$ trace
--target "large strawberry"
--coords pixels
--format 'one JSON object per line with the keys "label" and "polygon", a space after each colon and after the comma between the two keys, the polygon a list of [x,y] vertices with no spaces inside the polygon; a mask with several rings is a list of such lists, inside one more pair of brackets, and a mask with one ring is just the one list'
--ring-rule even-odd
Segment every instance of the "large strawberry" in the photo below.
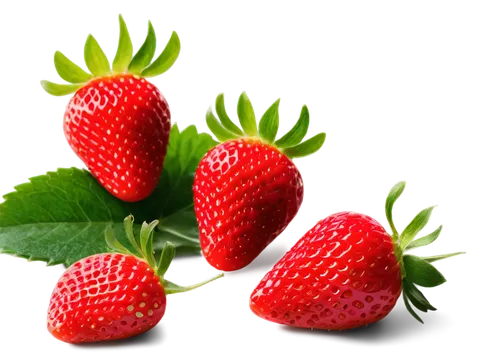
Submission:
{"label": "large strawberry", "polygon": [[58,96],[76,92],[67,106],[64,118],[64,132],[71,147],[102,186],[115,196],[125,201],[134,202],[145,198],[152,192],[159,180],[168,142],[171,124],[169,107],[160,90],[144,78],[160,75],[171,67],[179,55],[180,43],[177,35],[174,31],[164,50],[154,62],[150,64],[155,52],[156,42],[154,30],[150,22],[147,37],[143,45],[133,58],[132,45],[124,19],[120,16],[120,36],[118,49],[111,68],[105,55],[92,35],[88,36],[84,52],[86,65],[92,74],[87,73],[59,52],[55,53],[54,59],[56,70],[62,78],[72,84],[59,85],[46,81],[41,81],[42,86],[48,93]]}
{"label": "large strawberry", "polygon": [[106,241],[117,253],[97,254],[80,260],[68,268],[59,280],[51,296],[47,317],[47,326],[50,333],[57,338],[68,343],[94,342],[126,338],[143,333],[154,327],[163,317],[166,306],[166,294],[189,291],[222,276],[220,275],[196,285],[182,287],[165,280],[163,276],[167,270],[174,255],[175,247],[167,241],[157,264],[152,250],[153,232],[158,220],[149,224],[143,223],[139,241],[133,235],[133,217],[127,217],[124,221],[125,228],[130,244],[130,251],[118,242],[110,228],[106,232]]}
{"label": "large strawberry", "polygon": [[460,253],[427,257],[420,257],[404,254],[409,250],[432,243],[439,235],[441,227],[427,236],[414,240],[416,236],[429,220],[433,207],[421,211],[399,236],[392,219],[392,206],[403,191],[405,183],[400,181],[391,191],[386,202],[386,213],[393,235],[388,234],[378,222],[368,216],[351,212],[343,212],[332,215],[320,221],[298,241],[260,282],[250,297],[250,307],[256,315],[274,322],[297,327],[333,330],[350,329],[382,320],[393,308],[402,291],[406,308],[418,320],[422,322],[411,306],[410,302],[421,311],[436,310],[415,286],[432,287],[445,283],[444,277],[430,262],[460,254]]}
{"label": "large strawberry", "polygon": [[230,271],[241,269],[250,263],[271,242],[284,230],[299,210],[303,197],[303,183],[300,173],[291,159],[312,154],[321,147],[325,139],[325,134],[321,133],[301,143],[308,129],[309,119],[308,108],[304,106],[297,124],[279,140],[275,141],[279,120],[278,111],[279,99],[262,115],[258,128],[251,102],[244,92],[239,99],[237,112],[243,130],[237,127],[229,118],[225,110],[223,93],[218,96],[216,102],[216,111],[220,119],[220,123],[209,108],[206,118],[209,127],[221,143],[207,153],[200,163],[194,177],[194,207],[199,227],[200,239],[203,254],[211,265],[221,270]]}

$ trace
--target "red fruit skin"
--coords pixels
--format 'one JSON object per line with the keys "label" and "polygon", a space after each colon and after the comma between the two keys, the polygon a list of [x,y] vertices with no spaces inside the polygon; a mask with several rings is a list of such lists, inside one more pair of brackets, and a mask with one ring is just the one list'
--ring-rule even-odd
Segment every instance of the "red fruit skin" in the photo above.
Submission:
{"label": "red fruit skin", "polygon": [[67,140],[73,150],[89,169],[98,182],[112,194],[122,200],[132,202],[138,201],[149,196],[156,186],[161,174],[171,126],[169,106],[160,91],[152,84],[142,78],[127,74],[120,74],[107,77],[96,78],[77,91],[68,104],[64,118],[64,131]]}
{"label": "red fruit skin", "polygon": [[47,327],[50,333],[59,340],[69,343],[76,343],[105,341],[126,338],[143,333],[154,327],[163,317],[166,306],[166,298],[164,290],[159,278],[151,267],[143,260],[131,255],[115,254],[98,254],[80,260],[68,268],[59,280],[52,294],[47,315]]}
{"label": "red fruit skin", "polygon": [[400,268],[395,255],[391,237],[378,222],[367,216],[351,212],[341,212],[330,216],[321,221],[301,238],[265,276],[252,293],[250,300],[250,308],[256,315],[270,321],[295,327],[334,330],[343,330],[359,327],[381,320],[393,309],[402,289],[402,284]]}
{"label": "red fruit skin", "polygon": [[293,162],[275,147],[264,143],[260,139],[243,138],[225,142],[210,150],[201,161],[196,171],[194,181],[194,207],[199,227],[200,241],[203,254],[209,263],[219,270],[230,271],[241,269],[254,260],[266,246],[274,240],[287,226],[297,213],[303,199],[303,182],[300,174]]}

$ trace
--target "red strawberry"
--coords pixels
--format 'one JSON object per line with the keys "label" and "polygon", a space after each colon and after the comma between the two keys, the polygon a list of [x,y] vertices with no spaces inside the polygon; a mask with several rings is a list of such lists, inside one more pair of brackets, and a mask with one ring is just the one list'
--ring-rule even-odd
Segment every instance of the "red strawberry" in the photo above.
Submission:
{"label": "red strawberry", "polygon": [[325,134],[321,133],[300,144],[306,134],[309,121],[307,106],[303,107],[301,115],[295,127],[280,140],[275,141],[278,128],[278,113],[279,99],[268,109],[261,119],[258,131],[252,105],[244,92],[240,97],[238,105],[238,116],[244,132],[240,130],[228,117],[225,110],[223,93],[219,95],[216,102],[216,110],[220,119],[220,123],[209,108],[207,115],[207,124],[221,143],[207,153],[200,163],[195,174],[194,185],[194,206],[199,228],[200,242],[204,256],[211,265],[221,270],[230,271],[241,269],[254,260],[287,226],[299,210],[303,197],[303,183],[300,173],[290,158],[308,155],[318,150],[325,140]]}
{"label": "red strawberry", "polygon": [[49,93],[55,95],[64,95],[77,91],[68,104],[64,118],[64,132],[71,147],[103,187],[115,196],[125,201],[134,202],[148,197],[156,186],[161,174],[171,126],[169,106],[160,91],[144,78],[158,75],[164,72],[173,65],[180,51],[180,44],[178,35],[174,32],[163,53],[148,67],[154,55],[156,42],[154,31],[150,22],[148,35],[144,44],[132,59],[132,44],[125,23],[120,15],[120,39],[117,53],[111,68],[107,59],[95,39],[89,34],[85,47],[85,61],[92,75],[88,74],[68,59],[61,52],[56,52],[54,58],[56,69],[63,79],[74,84],[60,85],[45,81],[41,82],[44,89]]}
{"label": "red strawberry", "polygon": [[143,333],[154,327],[163,317],[166,306],[166,294],[188,291],[222,276],[220,275],[196,285],[185,287],[178,286],[162,278],[174,255],[175,247],[167,242],[161,255],[160,261],[157,265],[152,252],[152,233],[158,221],[143,225],[140,244],[133,236],[132,217],[127,217],[124,224],[135,255],[119,243],[109,228],[105,234],[109,245],[121,253],[111,253],[97,254],[80,260],[68,268],[59,280],[51,296],[47,317],[47,326],[50,333],[60,340],[71,343],[94,342],[126,338]]}
{"label": "red strawberry", "polygon": [[408,310],[418,320],[422,322],[410,305],[408,299],[417,308],[424,312],[435,309],[415,286],[434,287],[445,282],[444,278],[430,262],[456,255],[460,253],[421,258],[413,255],[403,255],[404,251],[429,244],[439,236],[441,226],[434,232],[422,238],[413,240],[429,220],[433,207],[428,208],[419,213],[400,236],[394,226],[392,219],[392,206],[404,189],[405,183],[401,182],[392,189],[386,202],[386,214],[394,235],[389,235],[378,222],[368,216],[351,212],[343,212],[332,215],[320,221],[296,243],[261,281],[252,293],[250,300],[250,307],[255,314],[270,321],[296,327],[335,330],[351,329],[381,320],[393,309],[401,292]]}

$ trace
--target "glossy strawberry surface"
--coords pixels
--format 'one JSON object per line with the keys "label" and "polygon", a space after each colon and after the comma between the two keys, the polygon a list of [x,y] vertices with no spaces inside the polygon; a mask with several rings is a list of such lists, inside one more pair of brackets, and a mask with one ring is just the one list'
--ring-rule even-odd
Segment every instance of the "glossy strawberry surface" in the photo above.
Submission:
{"label": "glossy strawberry surface", "polygon": [[164,290],[159,278],[147,262],[132,255],[116,254],[98,254],[78,261],[68,268],[59,280],[51,296],[47,317],[47,328],[52,335],[65,342],[76,343],[112,340],[130,337],[144,332],[155,326],[163,316],[166,308],[166,298]]}
{"label": "glossy strawberry surface", "polygon": [[269,271],[251,294],[250,307],[255,314],[270,321],[297,327],[333,330],[351,329],[381,320],[393,309],[402,289],[400,268],[394,253],[394,247],[391,237],[378,222],[367,216],[351,212],[341,212],[330,216],[319,222],[297,242],[273,268]]}
{"label": "glossy strawberry surface", "polygon": [[194,182],[194,200],[196,217],[198,221],[202,251],[208,262],[217,269],[228,271],[237,270],[249,264],[271,242],[284,230],[297,213],[303,198],[303,183],[300,173],[292,161],[275,147],[264,143],[260,139],[240,138],[219,144],[205,155],[196,172]]}
{"label": "glossy strawberry surface", "polygon": [[156,87],[143,78],[127,74],[118,74],[93,79],[77,91],[68,104],[64,118],[64,132],[71,147],[102,186],[115,196],[125,201],[134,202],[145,198],[154,190],[161,174],[171,126],[169,107],[164,97]]}

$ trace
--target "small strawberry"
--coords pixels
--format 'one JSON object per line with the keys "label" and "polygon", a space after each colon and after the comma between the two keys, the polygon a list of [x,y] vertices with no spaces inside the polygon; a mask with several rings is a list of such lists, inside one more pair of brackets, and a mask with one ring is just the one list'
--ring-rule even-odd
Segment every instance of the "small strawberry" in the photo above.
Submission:
{"label": "small strawberry", "polygon": [[42,86],[49,94],[60,96],[76,92],[67,106],[64,118],[64,130],[66,138],[73,150],[103,187],[115,196],[125,201],[134,202],[145,198],[151,194],[159,180],[168,142],[171,124],[171,118],[168,104],[159,90],[144,78],[160,75],[169,69],[178,57],[180,50],[179,38],[174,31],[164,51],[150,66],[155,51],[156,41],[154,30],[150,22],[147,39],[134,57],[131,40],[123,18],[120,15],[120,36],[117,54],[114,59],[112,69],[104,53],[94,38],[90,34],[85,45],[84,55],[86,64],[92,75],[87,73],[59,52],[55,52],[54,61],[57,72],[65,80],[73,84],[58,85],[47,81],[41,81]]}
{"label": "small strawberry", "polygon": [[222,143],[213,148],[201,161],[196,171],[194,181],[194,207],[199,227],[200,242],[204,256],[211,265],[221,270],[230,271],[241,269],[254,260],[266,246],[274,240],[287,226],[299,210],[303,197],[303,183],[300,173],[291,159],[312,154],[321,147],[325,139],[325,134],[321,133],[301,143],[308,129],[309,115],[307,107],[303,107],[299,120],[292,130],[275,142],[279,120],[278,111],[279,99],[265,112],[260,121],[258,129],[252,105],[246,94],[242,93],[239,99],[237,110],[243,132],[230,120],[226,113],[223,94],[218,95],[216,102],[216,111],[220,119],[220,123],[209,108],[206,117],[209,128]]}
{"label": "small strawberry", "polygon": [[378,222],[368,216],[351,212],[343,212],[332,215],[320,221],[296,243],[262,280],[250,296],[250,307],[255,314],[270,321],[296,327],[335,330],[351,329],[381,320],[393,309],[402,291],[407,310],[417,319],[423,323],[410,305],[409,301],[422,312],[435,309],[415,286],[434,287],[446,282],[444,277],[430,262],[460,254],[456,253],[429,257],[418,257],[403,252],[432,243],[438,236],[442,227],[427,236],[413,240],[429,220],[433,207],[428,208],[419,213],[402,233],[398,234],[392,220],[392,206],[404,190],[405,182],[399,182],[390,192],[386,202],[386,213],[393,235],[388,234]]}
{"label": "small strawberry", "polygon": [[153,231],[158,221],[142,225],[140,240],[136,240],[133,233],[133,219],[130,215],[124,221],[125,229],[132,248],[130,251],[118,242],[109,227],[106,232],[106,242],[119,253],[97,254],[80,260],[68,268],[59,280],[51,296],[47,317],[47,327],[50,333],[59,340],[70,343],[96,342],[126,338],[143,333],[154,327],[163,317],[166,306],[166,294],[189,291],[222,276],[220,275],[196,285],[184,287],[176,285],[163,278],[175,253],[175,247],[167,241],[157,266],[152,249]]}

